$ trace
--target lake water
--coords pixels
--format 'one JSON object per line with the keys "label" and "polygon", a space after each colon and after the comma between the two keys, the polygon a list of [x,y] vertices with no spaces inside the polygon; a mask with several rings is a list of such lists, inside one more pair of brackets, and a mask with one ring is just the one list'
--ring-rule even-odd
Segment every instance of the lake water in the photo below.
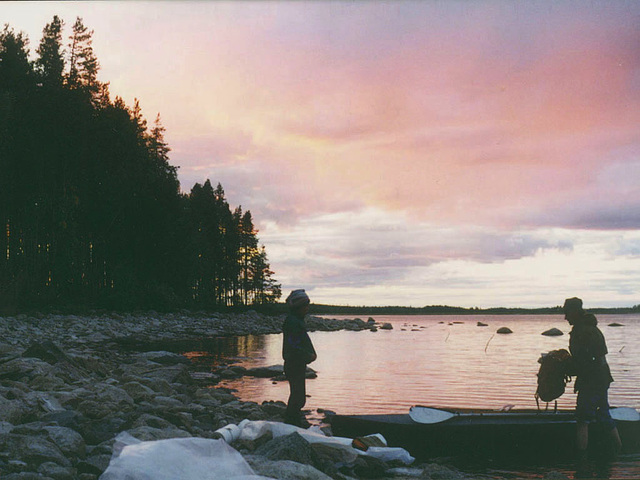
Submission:
{"label": "lake water", "polygon": [[[506,405],[513,405],[517,408],[535,408],[536,375],[539,365],[537,361],[541,353],[568,346],[570,327],[561,315],[536,316],[520,315],[496,316],[449,316],[375,316],[378,323],[388,322],[393,326],[392,330],[365,331],[311,332],[310,336],[318,353],[318,360],[311,365],[319,377],[307,381],[307,409],[324,408],[343,414],[382,413],[405,413],[413,405],[467,408],[501,408]],[[609,351],[608,359],[615,381],[610,388],[610,403],[615,406],[640,407],[640,315],[599,315],[597,321],[607,340]],[[214,366],[224,363],[238,364],[248,368],[281,364],[282,334],[218,339],[215,347],[201,346],[184,353],[202,366],[208,364]],[[240,380],[224,382],[220,385],[236,389],[240,399],[260,402],[267,400],[288,400],[288,383],[246,377]],[[617,473],[619,478],[640,478],[640,462],[635,458],[625,458],[631,464]],[[576,405],[571,383],[558,403],[558,408],[571,409]],[[554,326],[564,332],[563,336],[549,337],[540,334]],[[509,327],[514,333],[504,335],[495,333],[499,327]],[[614,327],[611,323],[619,323],[624,326]],[[488,326],[477,326],[478,321]]]}

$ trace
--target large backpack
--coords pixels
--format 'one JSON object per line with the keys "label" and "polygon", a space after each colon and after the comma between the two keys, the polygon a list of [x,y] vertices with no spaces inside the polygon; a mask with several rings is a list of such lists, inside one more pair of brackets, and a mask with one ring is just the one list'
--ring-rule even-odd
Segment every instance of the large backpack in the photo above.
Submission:
{"label": "large backpack", "polygon": [[566,349],[558,349],[542,355],[538,360],[540,367],[537,376],[537,390],[535,394],[536,401],[539,409],[539,400],[548,403],[555,400],[561,396],[565,391],[566,384],[570,382],[571,378],[568,374],[571,355]]}

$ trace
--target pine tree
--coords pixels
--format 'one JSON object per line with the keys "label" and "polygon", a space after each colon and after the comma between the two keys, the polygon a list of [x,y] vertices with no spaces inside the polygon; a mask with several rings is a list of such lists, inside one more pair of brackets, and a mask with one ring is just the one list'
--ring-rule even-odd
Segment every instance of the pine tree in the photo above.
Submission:
{"label": "pine tree", "polygon": [[255,293],[255,298],[254,302],[258,304],[269,304],[277,302],[282,294],[281,285],[277,283],[273,277],[274,273],[271,269],[267,257],[266,249],[263,245],[256,255],[252,259],[251,267],[253,271],[253,286]]}
{"label": "pine tree", "polygon": [[[7,102],[6,95],[12,92],[22,91],[32,85],[33,75],[33,67],[29,59],[28,39],[21,32],[17,33],[6,24],[3,30],[0,34],[0,92],[2,92],[4,102]],[[0,129],[6,122],[6,115],[8,115],[8,104],[4,103],[0,105]]]}
{"label": "pine tree", "polygon": [[247,305],[255,299],[255,291],[253,281],[255,272],[252,270],[251,265],[258,252],[258,248],[257,231],[254,226],[252,216],[250,211],[245,212],[242,216],[240,207],[238,206],[240,219],[239,225],[240,239],[240,251],[241,277],[240,281],[245,305]]}
{"label": "pine tree", "polygon": [[62,30],[64,23],[56,14],[51,23],[47,24],[43,30],[43,36],[37,51],[39,57],[36,61],[36,68],[43,86],[52,87],[61,87],[63,80],[63,73],[65,64],[64,57],[64,51],[62,47]]}
{"label": "pine tree", "polygon": [[100,91],[100,85],[97,79],[97,75],[99,68],[99,64],[92,47],[93,37],[94,30],[89,31],[87,27],[84,25],[81,17],[77,17],[73,27],[72,34],[69,38],[69,72],[67,77],[69,85],[73,88],[82,87],[88,91],[95,95]]}

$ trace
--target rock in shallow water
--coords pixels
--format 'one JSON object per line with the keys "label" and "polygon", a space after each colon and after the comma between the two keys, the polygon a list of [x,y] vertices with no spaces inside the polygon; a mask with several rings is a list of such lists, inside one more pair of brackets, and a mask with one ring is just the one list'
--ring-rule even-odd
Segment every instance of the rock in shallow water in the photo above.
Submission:
{"label": "rock in shallow water", "polygon": [[560,330],[556,328],[552,328],[542,333],[542,335],[547,336],[562,336],[563,334],[564,333]]}

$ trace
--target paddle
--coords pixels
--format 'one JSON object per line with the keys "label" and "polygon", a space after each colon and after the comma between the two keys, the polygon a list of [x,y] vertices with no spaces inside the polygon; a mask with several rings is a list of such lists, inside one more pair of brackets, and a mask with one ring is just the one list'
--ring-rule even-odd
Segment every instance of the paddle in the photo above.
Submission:
{"label": "paddle", "polygon": [[412,420],[418,423],[431,424],[443,422],[457,415],[456,414],[448,411],[427,407],[421,406],[411,406],[409,414]]}
{"label": "paddle", "polygon": [[[409,413],[411,419],[417,423],[430,424],[440,423],[456,416],[475,415],[474,413],[466,414],[455,413],[448,411],[429,407],[419,406],[412,406]],[[628,407],[618,407],[610,409],[610,413],[613,419],[623,421],[640,421],[640,413],[635,409]]]}
{"label": "paddle", "polygon": [[640,421],[640,413],[636,409],[628,407],[615,407],[610,409],[610,414],[613,419],[623,421]]}

